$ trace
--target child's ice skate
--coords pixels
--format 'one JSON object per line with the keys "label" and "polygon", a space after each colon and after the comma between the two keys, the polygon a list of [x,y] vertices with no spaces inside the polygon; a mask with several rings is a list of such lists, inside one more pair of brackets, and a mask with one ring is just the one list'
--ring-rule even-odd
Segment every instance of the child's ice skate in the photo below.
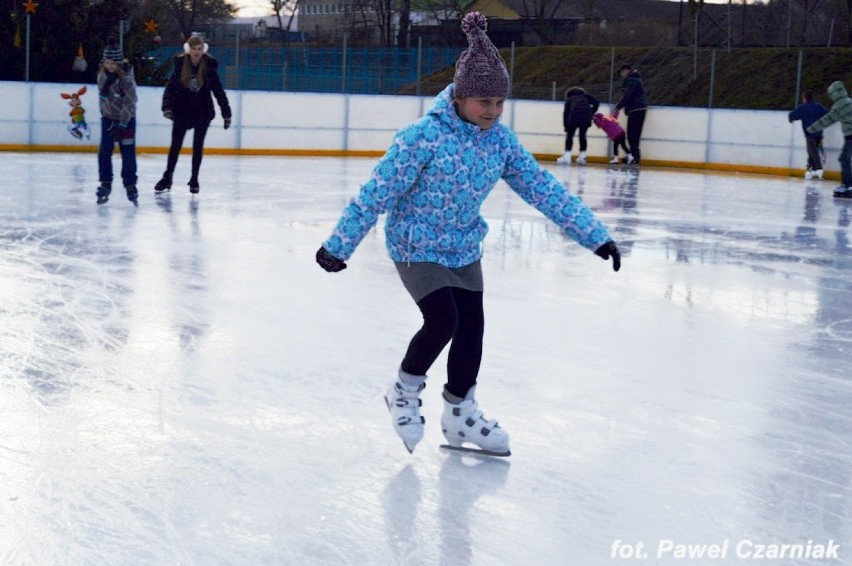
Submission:
{"label": "child's ice skate", "polygon": [[419,414],[422,401],[419,397],[420,393],[425,387],[425,380],[418,386],[409,386],[402,382],[402,372],[400,372],[400,378],[395,380],[389,387],[384,397],[390,414],[395,431],[402,440],[410,453],[412,453],[417,444],[422,440],[423,436],[425,419]]}
{"label": "child's ice skate", "polygon": [[[440,445],[443,448],[495,456],[509,456],[511,453],[509,449],[509,435],[501,428],[496,420],[487,420],[479,409],[475,396],[475,385],[468,392],[464,400],[457,404],[444,400],[444,409],[441,420],[443,433],[447,441],[447,445]],[[466,443],[473,444],[478,448],[462,446]]]}
{"label": "child's ice skate", "polygon": [[815,176],[815,172],[809,167],[808,167],[804,174],[804,179],[807,180],[813,179]]}
{"label": "child's ice skate", "polygon": [[556,162],[559,164],[568,165],[570,165],[572,157],[570,152],[566,151],[561,157],[557,158]]}
{"label": "child's ice skate", "polygon": [[587,162],[587,158],[586,153],[585,151],[581,151],[576,161],[578,165],[585,165]]}
{"label": "child's ice skate", "polygon": [[609,164],[619,164],[620,160],[617,154],[613,156],[613,157],[609,162]]}
{"label": "child's ice skate", "polygon": [[130,185],[125,187],[128,200],[133,203],[134,206],[138,206],[138,191],[135,185]]}
{"label": "child's ice skate", "polygon": [[823,180],[824,177],[824,173],[823,169],[818,169],[813,171],[813,179],[822,180]]}
{"label": "child's ice skate", "polygon": [[848,187],[841,184],[837,187],[833,193],[833,196],[837,198],[852,198],[852,186]]}
{"label": "child's ice skate", "polygon": [[111,185],[105,182],[101,182],[101,183],[97,190],[96,189],[97,203],[98,205],[108,202],[111,191]]}
{"label": "child's ice skate", "polygon": [[154,188],[156,193],[167,191],[171,189],[172,181],[172,176],[168,173],[164,173],[162,177],[156,184]]}

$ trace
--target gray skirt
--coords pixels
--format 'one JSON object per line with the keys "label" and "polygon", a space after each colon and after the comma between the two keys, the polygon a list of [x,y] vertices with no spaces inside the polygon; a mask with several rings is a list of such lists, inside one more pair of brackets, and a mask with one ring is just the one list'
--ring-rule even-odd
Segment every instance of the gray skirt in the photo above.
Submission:
{"label": "gray skirt", "polygon": [[481,264],[479,260],[469,265],[459,268],[449,268],[436,263],[420,262],[395,262],[395,266],[406,289],[416,302],[438,289],[445,287],[454,287],[472,291],[480,292],[484,290]]}

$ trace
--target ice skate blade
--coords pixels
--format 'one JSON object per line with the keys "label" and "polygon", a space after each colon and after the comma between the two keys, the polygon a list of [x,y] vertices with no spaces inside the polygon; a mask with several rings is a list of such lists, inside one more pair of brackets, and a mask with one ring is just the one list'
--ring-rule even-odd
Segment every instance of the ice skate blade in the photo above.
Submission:
{"label": "ice skate blade", "polygon": [[473,448],[462,446],[457,447],[446,444],[441,444],[439,447],[443,449],[475,455],[491,456],[496,457],[507,457],[511,456],[511,451],[501,452],[497,452],[483,449]]}

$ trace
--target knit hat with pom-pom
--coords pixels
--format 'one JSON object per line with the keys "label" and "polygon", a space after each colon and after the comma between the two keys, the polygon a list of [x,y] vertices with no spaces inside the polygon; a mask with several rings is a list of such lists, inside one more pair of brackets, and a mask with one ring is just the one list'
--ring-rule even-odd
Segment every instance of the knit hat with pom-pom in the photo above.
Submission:
{"label": "knit hat with pom-pom", "polygon": [[459,98],[472,97],[507,97],[509,88],[509,77],[505,64],[496,48],[486,34],[487,22],[485,16],[478,12],[469,12],[462,20],[461,27],[467,37],[469,48],[463,52],[456,63],[454,79],[455,91],[454,95]]}
{"label": "knit hat with pom-pom", "polygon": [[103,55],[103,60],[110,60],[116,62],[120,62],[124,59],[123,53],[115,37],[110,36],[107,40],[104,48]]}

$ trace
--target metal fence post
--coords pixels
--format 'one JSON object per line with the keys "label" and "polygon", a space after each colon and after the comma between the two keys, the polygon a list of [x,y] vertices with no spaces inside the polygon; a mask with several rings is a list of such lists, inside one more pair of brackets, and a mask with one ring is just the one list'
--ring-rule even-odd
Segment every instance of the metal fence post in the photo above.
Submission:
{"label": "metal fence post", "polygon": [[802,49],[800,49],[798,59],[798,65],[796,81],[796,89],[795,98],[793,104],[794,109],[798,105],[801,95],[801,87],[803,67],[803,63],[804,53]]}
{"label": "metal fence post", "polygon": [[713,100],[714,86],[715,76],[716,56],[716,52],[715,48],[712,52],[711,61],[711,68],[710,81],[708,101],[708,109],[713,109]]}
{"label": "metal fence post", "polygon": [[610,68],[609,89],[608,101],[611,105],[613,98],[614,82],[614,76],[615,68],[614,70],[615,58],[615,48],[613,45],[611,48]]}
{"label": "metal fence post", "polygon": [[421,91],[421,82],[422,60],[422,36],[418,36],[417,58],[416,69],[416,95],[420,97]]}
{"label": "metal fence post", "polygon": [[697,80],[698,56],[698,20],[699,12],[696,12],[694,23],[694,80]]}
{"label": "metal fence post", "polygon": [[341,93],[346,93],[346,66],[347,44],[347,35],[345,32],[343,35],[342,59],[341,80]]}
{"label": "metal fence post", "polygon": [[240,71],[239,73],[240,59],[239,55],[240,53],[240,28],[236,25],[235,42],[235,52],[234,61],[235,59],[234,67],[236,75],[236,79],[235,84],[237,89],[240,89],[241,85],[240,80]]}
{"label": "metal fence post", "polygon": [[[512,41],[510,51],[510,55],[509,84],[509,88],[508,97],[511,98],[512,94],[513,81],[514,75],[514,69],[515,47],[515,43],[516,42]],[[514,111],[513,114],[514,117]]]}

